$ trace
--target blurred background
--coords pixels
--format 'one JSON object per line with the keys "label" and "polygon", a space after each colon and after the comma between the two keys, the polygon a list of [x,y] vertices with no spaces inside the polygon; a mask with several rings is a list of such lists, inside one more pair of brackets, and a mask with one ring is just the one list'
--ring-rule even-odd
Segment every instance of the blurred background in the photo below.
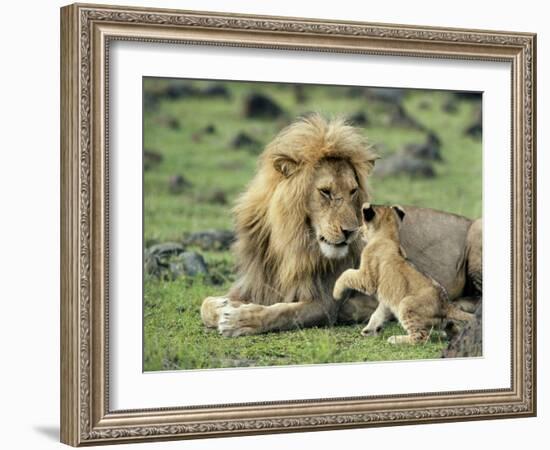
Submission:
{"label": "blurred background", "polygon": [[[243,366],[437,357],[441,344],[437,338],[423,349],[395,350],[363,342],[357,346],[356,330],[344,327],[339,331],[301,330],[289,347],[290,333],[226,340],[204,330],[198,312],[203,297],[225,293],[235,277],[230,246],[233,240],[231,208],[237,195],[241,193],[254,174],[258,155],[280,130],[300,115],[316,111],[328,116],[341,115],[361,129],[380,157],[369,183],[374,202],[429,207],[476,218],[482,213],[482,155],[481,94],[466,92],[270,83],[143,78],[144,250],[145,275],[144,288],[144,370]],[[278,353],[273,347],[277,342],[281,345]]]}

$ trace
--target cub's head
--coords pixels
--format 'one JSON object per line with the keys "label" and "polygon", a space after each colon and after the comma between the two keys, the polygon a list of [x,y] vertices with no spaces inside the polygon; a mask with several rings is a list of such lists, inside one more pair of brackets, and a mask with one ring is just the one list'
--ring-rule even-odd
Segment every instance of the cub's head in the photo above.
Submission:
{"label": "cub's head", "polygon": [[377,236],[383,236],[399,243],[399,229],[405,216],[404,210],[399,206],[394,206],[372,205],[369,203],[364,203],[361,208],[362,212],[362,219],[363,223],[361,231],[363,240],[368,242]]}

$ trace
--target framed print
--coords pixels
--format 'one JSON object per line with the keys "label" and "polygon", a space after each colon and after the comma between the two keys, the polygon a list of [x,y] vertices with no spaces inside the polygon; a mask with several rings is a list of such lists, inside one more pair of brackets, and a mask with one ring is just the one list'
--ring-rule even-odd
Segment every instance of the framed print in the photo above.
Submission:
{"label": "framed print", "polygon": [[74,446],[98,444],[532,416],[536,414],[535,257],[536,35],[528,33],[455,29],[76,4],[61,8],[61,170],[62,174],[61,383],[61,441]]}

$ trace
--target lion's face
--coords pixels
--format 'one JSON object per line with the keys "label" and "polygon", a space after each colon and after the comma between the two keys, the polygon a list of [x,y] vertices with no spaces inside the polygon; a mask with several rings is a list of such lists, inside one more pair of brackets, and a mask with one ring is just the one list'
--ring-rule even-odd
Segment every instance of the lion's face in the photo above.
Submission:
{"label": "lion's face", "polygon": [[348,161],[337,159],[327,159],[320,162],[316,170],[308,201],[309,219],[322,253],[326,258],[337,259],[347,256],[350,243],[357,237],[357,233],[360,223],[360,195],[355,173]]}

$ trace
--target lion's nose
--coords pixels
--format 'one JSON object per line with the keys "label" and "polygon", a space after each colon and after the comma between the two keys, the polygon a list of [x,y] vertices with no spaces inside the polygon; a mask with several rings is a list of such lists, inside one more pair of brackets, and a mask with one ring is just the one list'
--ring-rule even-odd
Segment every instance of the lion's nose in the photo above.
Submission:
{"label": "lion's nose", "polygon": [[347,229],[341,228],[341,230],[344,235],[345,239],[348,239],[357,229],[358,228]]}

